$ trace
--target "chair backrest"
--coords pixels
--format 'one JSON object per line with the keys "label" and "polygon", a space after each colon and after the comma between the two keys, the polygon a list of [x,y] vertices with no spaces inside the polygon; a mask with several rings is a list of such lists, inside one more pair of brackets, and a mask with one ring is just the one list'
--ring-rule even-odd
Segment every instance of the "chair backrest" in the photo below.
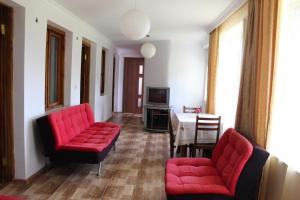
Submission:
{"label": "chair backrest", "polygon": [[183,106],[183,113],[201,113],[202,111],[201,107],[191,107]]}
{"label": "chair backrest", "polygon": [[231,128],[224,133],[220,140],[215,147],[212,154],[212,161],[214,162],[217,169],[220,173],[223,180],[230,192],[233,196],[235,195],[236,187],[239,178],[241,174],[253,151],[253,145],[244,137],[236,131]]}
{"label": "chair backrest", "polygon": [[174,146],[175,148],[174,144],[175,140],[175,135],[174,135],[172,122],[171,113],[169,109],[168,114],[168,127],[170,139],[170,157],[173,157],[174,151]]}
{"label": "chair backrest", "polygon": [[221,116],[213,117],[201,117],[197,116],[196,119],[195,135],[194,140],[194,144],[197,144],[198,135],[198,131],[201,131],[206,134],[216,134],[215,143],[217,143],[219,139],[221,124]]}

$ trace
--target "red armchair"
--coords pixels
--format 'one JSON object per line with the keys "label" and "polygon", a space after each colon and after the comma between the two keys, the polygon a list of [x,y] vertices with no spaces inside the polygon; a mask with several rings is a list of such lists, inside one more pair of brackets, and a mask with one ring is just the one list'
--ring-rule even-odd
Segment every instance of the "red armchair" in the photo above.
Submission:
{"label": "red armchair", "polygon": [[263,150],[253,146],[250,142],[234,130],[229,128],[224,134],[214,149],[211,159],[205,158],[181,158],[169,159],[166,166],[165,185],[166,194],[168,200],[181,200],[200,199],[206,200],[211,199],[226,200],[241,199],[245,200],[256,199],[258,195],[256,195],[263,166],[268,157],[269,154]]}

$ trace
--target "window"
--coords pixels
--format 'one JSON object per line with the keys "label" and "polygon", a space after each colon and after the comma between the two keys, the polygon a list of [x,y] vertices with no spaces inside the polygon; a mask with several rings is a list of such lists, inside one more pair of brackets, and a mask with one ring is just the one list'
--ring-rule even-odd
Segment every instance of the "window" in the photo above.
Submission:
{"label": "window", "polygon": [[101,80],[100,91],[100,95],[103,96],[105,92],[105,69],[106,57],[106,53],[105,49],[102,49],[102,55],[101,70]]}
{"label": "window", "polygon": [[217,72],[216,97],[216,114],[222,116],[223,131],[227,129],[227,128],[234,127],[239,90],[241,70],[241,66],[243,50],[243,45],[244,39],[243,35],[244,21],[245,20],[241,19],[238,22],[225,29],[224,27],[220,32],[219,47],[219,54]]}
{"label": "window", "polygon": [[139,67],[138,83],[138,93],[137,91],[138,97],[138,103],[137,107],[140,108],[142,107],[143,90],[143,86],[144,72],[144,65],[142,64],[140,64]]}
{"label": "window", "polygon": [[54,108],[63,105],[64,97],[64,93],[63,95],[64,89],[64,52],[65,34],[61,31],[55,28],[48,26],[47,32],[46,63],[46,80],[45,87],[46,85],[45,92],[46,92],[45,97],[45,102],[46,110]]}
{"label": "window", "polygon": [[300,108],[298,105],[300,101],[299,84],[300,86],[300,61],[299,57],[300,47],[300,0],[287,0],[283,2],[282,17],[280,27],[278,54],[274,86],[273,90],[274,94],[272,115],[270,129],[270,137],[269,148],[270,152],[291,167],[300,172],[300,161],[298,158],[300,150],[299,140],[300,142],[300,136],[298,128]]}

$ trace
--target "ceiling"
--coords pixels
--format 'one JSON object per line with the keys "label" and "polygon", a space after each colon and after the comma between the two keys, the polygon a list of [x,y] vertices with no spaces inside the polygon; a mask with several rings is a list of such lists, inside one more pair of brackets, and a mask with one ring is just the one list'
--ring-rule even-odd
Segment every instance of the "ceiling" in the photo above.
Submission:
{"label": "ceiling", "polygon": [[[150,40],[162,40],[176,38],[181,39],[179,38],[201,39],[206,36],[209,28],[221,16],[230,8],[235,4],[244,0],[136,0],[137,9],[144,11],[149,17],[151,21]],[[121,34],[119,26],[121,17],[126,11],[134,7],[134,0],[54,0],[59,4],[69,10],[77,16],[96,28],[113,41],[117,43],[128,43],[128,40]]]}

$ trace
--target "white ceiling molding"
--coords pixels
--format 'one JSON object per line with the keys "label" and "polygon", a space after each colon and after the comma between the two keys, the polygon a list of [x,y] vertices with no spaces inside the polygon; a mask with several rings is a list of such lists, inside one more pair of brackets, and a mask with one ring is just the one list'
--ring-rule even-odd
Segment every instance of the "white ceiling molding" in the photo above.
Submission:
{"label": "white ceiling molding", "polygon": [[236,0],[225,9],[217,18],[214,22],[209,25],[207,29],[209,33],[214,30],[214,29],[220,25],[229,17],[236,11],[244,5],[247,1],[248,0]]}

